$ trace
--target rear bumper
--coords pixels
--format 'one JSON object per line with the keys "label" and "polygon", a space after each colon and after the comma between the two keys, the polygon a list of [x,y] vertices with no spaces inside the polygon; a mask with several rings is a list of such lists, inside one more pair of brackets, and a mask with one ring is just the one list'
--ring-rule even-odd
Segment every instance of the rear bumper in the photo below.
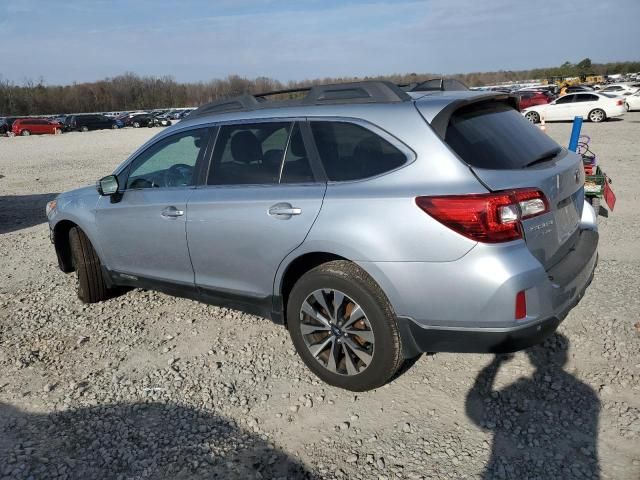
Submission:
{"label": "rear bumper", "polygon": [[[579,303],[592,280],[597,262],[597,252],[595,258],[587,264],[581,273],[579,280],[582,285],[579,290],[575,290],[569,301],[557,315],[519,326],[502,328],[460,328],[426,327],[408,318],[399,317],[398,321],[403,343],[404,352],[406,357],[411,357],[424,352],[494,353],[504,353],[518,351],[540,343],[548,336],[554,332],[570,311]],[[582,281],[586,276],[586,281]]]}

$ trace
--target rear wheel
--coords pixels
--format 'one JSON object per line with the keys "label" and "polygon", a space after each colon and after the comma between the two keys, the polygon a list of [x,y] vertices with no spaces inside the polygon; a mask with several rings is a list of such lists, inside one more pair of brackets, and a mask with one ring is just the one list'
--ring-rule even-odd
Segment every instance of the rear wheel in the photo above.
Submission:
{"label": "rear wheel", "polygon": [[591,122],[598,123],[603,121],[606,119],[606,115],[604,111],[601,109],[595,109],[590,112],[588,117]]}
{"label": "rear wheel", "polygon": [[31,135],[31,132],[30,131],[25,129],[26,130],[22,130],[21,135],[22,136],[27,136]]}
{"label": "rear wheel", "polygon": [[83,132],[88,132],[89,129],[88,126],[82,126],[80,130]]}
{"label": "rear wheel", "polygon": [[139,122],[135,122],[131,125],[135,128],[139,128],[140,127],[140,123]]}
{"label": "rear wheel", "polygon": [[58,128],[56,128],[54,132],[54,134],[58,135],[61,134],[62,134],[62,129]]}
{"label": "rear wheel", "polygon": [[77,276],[77,293],[80,300],[85,303],[93,303],[108,299],[111,295],[103,276],[100,259],[87,236],[80,228],[74,226],[69,233],[69,237],[73,262]]}
{"label": "rear wheel", "polygon": [[540,119],[540,117],[538,113],[534,111],[533,111],[526,113],[525,118],[528,120],[532,123],[539,123]]}
{"label": "rear wheel", "polygon": [[399,332],[392,308],[379,286],[358,265],[345,261],[333,261],[315,268],[303,275],[292,288],[287,305],[287,318],[289,331],[296,350],[308,367],[321,379],[328,384],[354,391],[364,391],[382,386],[392,378],[403,362]]}
{"label": "rear wheel", "polygon": [[113,124],[112,124],[111,128],[115,130],[116,129],[118,129],[118,125],[115,123]]}

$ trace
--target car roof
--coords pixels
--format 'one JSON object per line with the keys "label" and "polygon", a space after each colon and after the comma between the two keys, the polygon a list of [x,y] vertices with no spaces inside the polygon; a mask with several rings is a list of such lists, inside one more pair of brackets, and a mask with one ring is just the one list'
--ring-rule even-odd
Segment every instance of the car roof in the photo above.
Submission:
{"label": "car roof", "polygon": [[[414,103],[420,105],[422,114],[427,116],[427,122],[448,105],[466,103],[492,99],[504,99],[513,96],[507,93],[490,91],[457,90],[453,91],[401,92],[394,99],[393,92],[385,92],[379,97],[363,101],[359,98],[352,101],[348,98],[325,102],[303,101],[299,100],[289,101],[270,101],[258,100],[257,106],[250,96],[237,97],[208,105],[214,108],[210,110],[200,107],[193,111],[183,120],[168,129],[174,130],[189,126],[215,122],[239,121],[256,119],[304,117],[313,116],[328,116],[360,118],[366,118],[366,112],[371,110],[405,108]],[[329,87],[357,88],[363,84],[380,84],[393,85],[392,90],[397,93],[396,86],[387,82],[352,82],[343,84],[334,84]],[[231,104],[227,110],[216,111],[215,107],[236,103],[235,110]],[[247,107],[243,106],[243,102],[248,102]]]}

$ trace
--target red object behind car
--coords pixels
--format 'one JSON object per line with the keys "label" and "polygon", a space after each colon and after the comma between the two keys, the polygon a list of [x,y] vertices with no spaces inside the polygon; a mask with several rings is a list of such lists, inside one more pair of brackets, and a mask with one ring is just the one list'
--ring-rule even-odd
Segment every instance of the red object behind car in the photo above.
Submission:
{"label": "red object behind car", "polygon": [[34,134],[55,134],[57,130],[61,131],[61,127],[59,123],[40,119],[16,119],[12,126],[12,134],[24,136]]}
{"label": "red object behind car", "polygon": [[516,92],[520,98],[520,110],[536,105],[545,104],[549,103],[551,100],[549,96],[542,92]]}

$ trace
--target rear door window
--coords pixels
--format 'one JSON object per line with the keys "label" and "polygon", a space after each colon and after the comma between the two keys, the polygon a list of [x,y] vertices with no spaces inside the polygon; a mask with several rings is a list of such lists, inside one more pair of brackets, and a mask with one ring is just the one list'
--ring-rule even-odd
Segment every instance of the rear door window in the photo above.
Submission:
{"label": "rear door window", "polygon": [[346,122],[314,121],[310,125],[318,151],[327,176],[330,181],[344,181],[364,179],[394,170],[406,163],[407,157],[397,148],[374,132],[356,124]]}
{"label": "rear door window", "polygon": [[314,182],[314,176],[311,168],[308,154],[305,147],[301,129],[298,123],[296,124],[291,134],[280,176],[280,183],[309,183]]}
{"label": "rear door window", "polygon": [[525,119],[523,115],[505,104],[492,102],[466,107],[458,110],[452,115],[446,132],[445,141],[465,163],[473,167],[504,170],[525,168],[532,163],[560,152],[561,147],[547,135]]}
{"label": "rear door window", "polygon": [[207,181],[207,185],[249,185],[278,184],[282,168],[283,159],[292,126],[292,122],[267,122],[250,124],[227,125],[220,127],[213,153]]}
{"label": "rear door window", "polygon": [[586,102],[597,101],[598,99],[599,98],[595,95],[589,94],[579,94],[575,97],[577,97],[575,101],[578,102]]}

